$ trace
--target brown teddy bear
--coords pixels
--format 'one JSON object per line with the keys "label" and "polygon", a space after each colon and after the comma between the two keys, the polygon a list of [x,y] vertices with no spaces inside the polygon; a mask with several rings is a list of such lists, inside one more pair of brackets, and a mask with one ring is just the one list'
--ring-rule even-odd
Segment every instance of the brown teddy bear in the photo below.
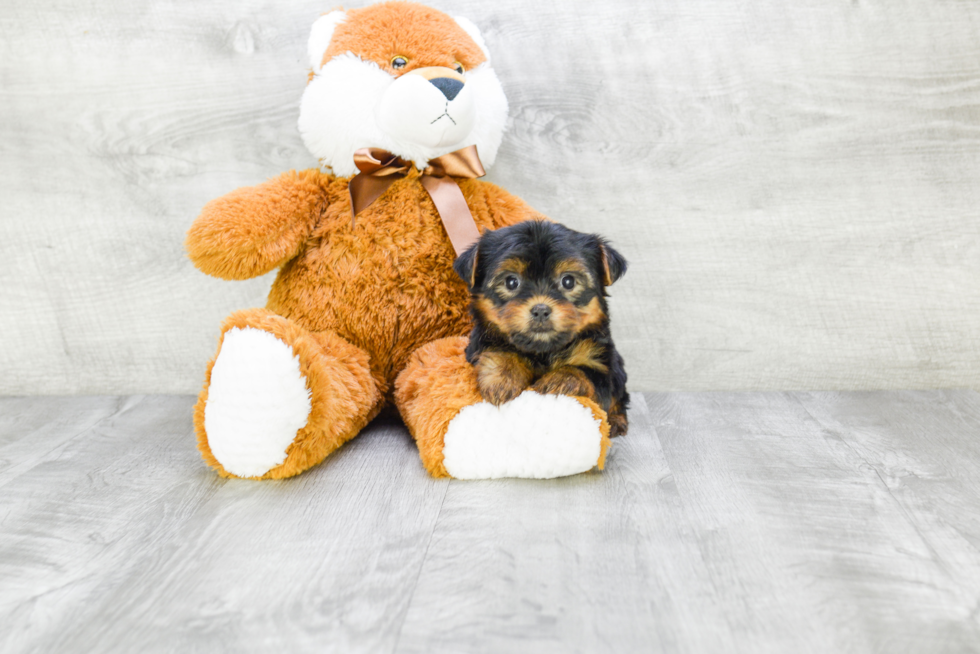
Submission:
{"label": "brown teddy bear", "polygon": [[289,477],[314,466],[354,436],[386,406],[395,405],[418,444],[423,464],[432,475],[464,478],[551,477],[577,473],[602,465],[609,443],[606,415],[588,399],[542,395],[529,391],[499,408],[482,401],[463,353],[471,326],[466,285],[453,273],[453,258],[483,231],[543,217],[506,191],[476,179],[494,161],[506,123],[507,103],[483,40],[474,24],[410,2],[388,2],[361,9],[328,13],[315,22],[309,41],[311,77],[302,99],[298,129],[323,169],[285,173],[258,186],[238,189],[207,204],[188,232],[186,246],[193,263],[205,273],[225,279],[248,279],[279,268],[265,308],[236,312],[225,321],[216,355],[209,365],[194,417],[199,447],[206,462],[224,476],[270,479]]}

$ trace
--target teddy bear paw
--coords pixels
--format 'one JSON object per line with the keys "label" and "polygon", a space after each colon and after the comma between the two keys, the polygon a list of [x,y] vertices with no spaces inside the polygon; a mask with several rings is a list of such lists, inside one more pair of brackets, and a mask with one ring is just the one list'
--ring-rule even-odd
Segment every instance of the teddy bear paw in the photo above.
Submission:
{"label": "teddy bear paw", "polygon": [[306,426],[311,408],[311,395],[299,366],[299,358],[290,346],[266,331],[249,327],[244,329],[234,328],[225,333],[221,349],[212,369],[204,415],[204,426],[210,451],[227,472],[239,477],[259,477],[284,461],[287,455],[286,451],[295,439],[298,431]]}
{"label": "teddy bear paw", "polygon": [[596,467],[602,456],[603,436],[600,422],[590,409],[574,398],[560,395],[544,395],[531,391],[526,391],[514,399],[498,407],[488,402],[482,402],[465,407],[449,423],[444,442],[444,465],[450,476],[461,479],[482,479],[510,477],[547,479],[581,473]]}

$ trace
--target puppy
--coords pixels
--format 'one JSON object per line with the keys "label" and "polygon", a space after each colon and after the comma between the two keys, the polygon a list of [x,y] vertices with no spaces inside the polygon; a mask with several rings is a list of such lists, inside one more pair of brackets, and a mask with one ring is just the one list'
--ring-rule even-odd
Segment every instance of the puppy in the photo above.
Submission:
{"label": "puppy", "polygon": [[466,352],[467,360],[476,368],[479,388],[484,399],[498,406],[520,395],[528,387],[540,393],[589,397],[607,412],[612,436],[626,434],[629,396],[625,387],[627,378],[621,355],[616,351],[610,334],[605,289],[625,274],[628,262],[597,235],[580,233],[553,222],[528,221],[486,233],[453,264],[456,272],[469,286],[472,300],[470,307],[475,323]]}

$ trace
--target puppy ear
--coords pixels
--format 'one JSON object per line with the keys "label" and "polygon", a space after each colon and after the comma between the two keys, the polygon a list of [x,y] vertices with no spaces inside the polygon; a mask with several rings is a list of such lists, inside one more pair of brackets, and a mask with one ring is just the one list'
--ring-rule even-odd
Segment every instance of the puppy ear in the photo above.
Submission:
{"label": "puppy ear", "polygon": [[308,53],[310,65],[314,73],[319,73],[321,69],[323,56],[328,48],[336,26],[346,20],[346,13],[341,10],[335,10],[323,15],[313,24],[308,42]]}
{"label": "puppy ear", "polygon": [[455,272],[465,281],[471,290],[475,287],[478,267],[478,257],[479,241],[472,245],[457,258],[453,266]]}
{"label": "puppy ear", "polygon": [[622,277],[626,272],[628,266],[627,262],[623,256],[610,246],[607,242],[600,240],[601,259],[603,271],[603,285],[609,286]]}

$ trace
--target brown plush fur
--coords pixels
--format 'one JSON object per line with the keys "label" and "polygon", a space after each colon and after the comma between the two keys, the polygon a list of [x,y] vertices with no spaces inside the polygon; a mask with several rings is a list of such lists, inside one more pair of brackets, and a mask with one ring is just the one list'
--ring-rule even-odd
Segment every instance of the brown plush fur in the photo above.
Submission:
{"label": "brown plush fur", "polygon": [[311,412],[306,426],[299,432],[295,441],[287,448],[285,461],[265,474],[261,479],[277,479],[292,476],[314,465],[355,435],[374,417],[381,408],[380,397],[370,372],[368,355],[331,332],[325,331],[314,333],[304,329],[294,322],[264,309],[252,309],[234,313],[224,322],[218,352],[208,365],[204,388],[195,407],[194,422],[200,450],[206,462],[226,478],[235,476],[225,470],[212,454],[204,430],[204,413],[212,369],[226,332],[231,329],[251,327],[269,332],[291,347],[299,357],[300,370],[307,380],[311,393]]}
{"label": "brown plush fur", "polygon": [[[486,61],[486,57],[465,31],[449,16],[436,10],[409,2],[390,2],[347,11],[347,19],[336,27],[329,47],[324,54],[321,64],[349,51],[355,53],[363,60],[370,60],[392,75],[399,76],[415,69],[433,66],[452,68],[458,62],[468,71]],[[391,60],[397,56],[405,57],[408,65],[396,70],[391,65]]]}
{"label": "brown plush fur", "polygon": [[[265,308],[239,312],[227,319],[221,337],[230,329],[250,327],[267,331],[289,345],[297,355],[313,399],[310,420],[287,450],[286,460],[261,478],[280,478],[294,475],[316,464],[349,439],[384,408],[396,404],[418,444],[424,466],[435,476],[447,476],[442,457],[443,438],[449,422],[463,407],[481,401],[474,370],[464,359],[465,336],[472,328],[467,289],[451,268],[455,254],[438,214],[416,171],[397,181],[352,224],[347,179],[311,170],[285,173],[258,186],[239,189],[207,204],[187,234],[186,248],[194,264],[204,272],[225,279],[248,279],[280,268]],[[350,51],[397,77],[426,66],[472,70],[487,60],[482,50],[452,18],[436,10],[406,2],[392,2],[347,11],[346,19],[337,25],[322,62]],[[460,187],[479,229],[494,229],[543,216],[497,186],[476,180],[459,180]],[[203,424],[213,359],[195,410],[194,422],[203,459],[223,476],[231,476],[211,453]],[[597,405],[579,397],[602,422],[602,465],[608,445],[609,423]],[[395,56],[405,57],[406,65],[396,70],[390,63]]]}
{"label": "brown plush fur", "polygon": [[[395,399],[400,412],[417,443],[423,464],[433,477],[449,477],[443,464],[443,440],[449,423],[461,409],[482,400],[477,384],[475,369],[466,362],[465,349],[469,339],[465,337],[441,339],[425,345],[411,356],[405,369],[399,376],[396,383]],[[611,443],[609,436],[610,428],[606,415],[595,402],[585,397],[574,398],[589,409],[595,418],[600,421],[601,447],[597,468],[603,469],[607,453]]]}
{"label": "brown plush fur", "polygon": [[[269,331],[294,348],[313,395],[313,416],[283,463],[263,477],[278,478],[296,474],[315,464],[354,435],[393,398],[394,380],[416,349],[438,338],[466,334],[471,328],[466,287],[451,268],[455,254],[431,199],[418,180],[418,171],[394,183],[382,197],[358,215],[356,227],[351,227],[348,180],[314,171],[289,172],[256,187],[240,189],[209,203],[188,232],[186,246],[191,259],[203,272],[227,279],[247,279],[282,266],[271,290],[266,309],[235,313],[223,328],[250,326]],[[460,180],[460,188],[480,229],[493,229],[542,216],[519,199],[493,185],[479,180]],[[194,416],[199,445],[206,461],[227,476],[207,447],[203,416],[211,367]],[[458,408],[479,400],[479,393],[462,378],[442,390],[461,395]],[[429,435],[429,428],[417,425],[412,433]],[[431,472],[436,462],[425,459]],[[364,370],[370,374],[370,383],[365,383]]]}
{"label": "brown plush fur", "polygon": [[304,244],[317,217],[322,213],[325,197],[322,186],[322,175],[313,169],[297,173],[291,170],[258,186],[240,188],[208,203],[188,232],[186,242],[187,253],[198,268],[209,275],[230,280],[244,280],[267,273],[296,255]]}

